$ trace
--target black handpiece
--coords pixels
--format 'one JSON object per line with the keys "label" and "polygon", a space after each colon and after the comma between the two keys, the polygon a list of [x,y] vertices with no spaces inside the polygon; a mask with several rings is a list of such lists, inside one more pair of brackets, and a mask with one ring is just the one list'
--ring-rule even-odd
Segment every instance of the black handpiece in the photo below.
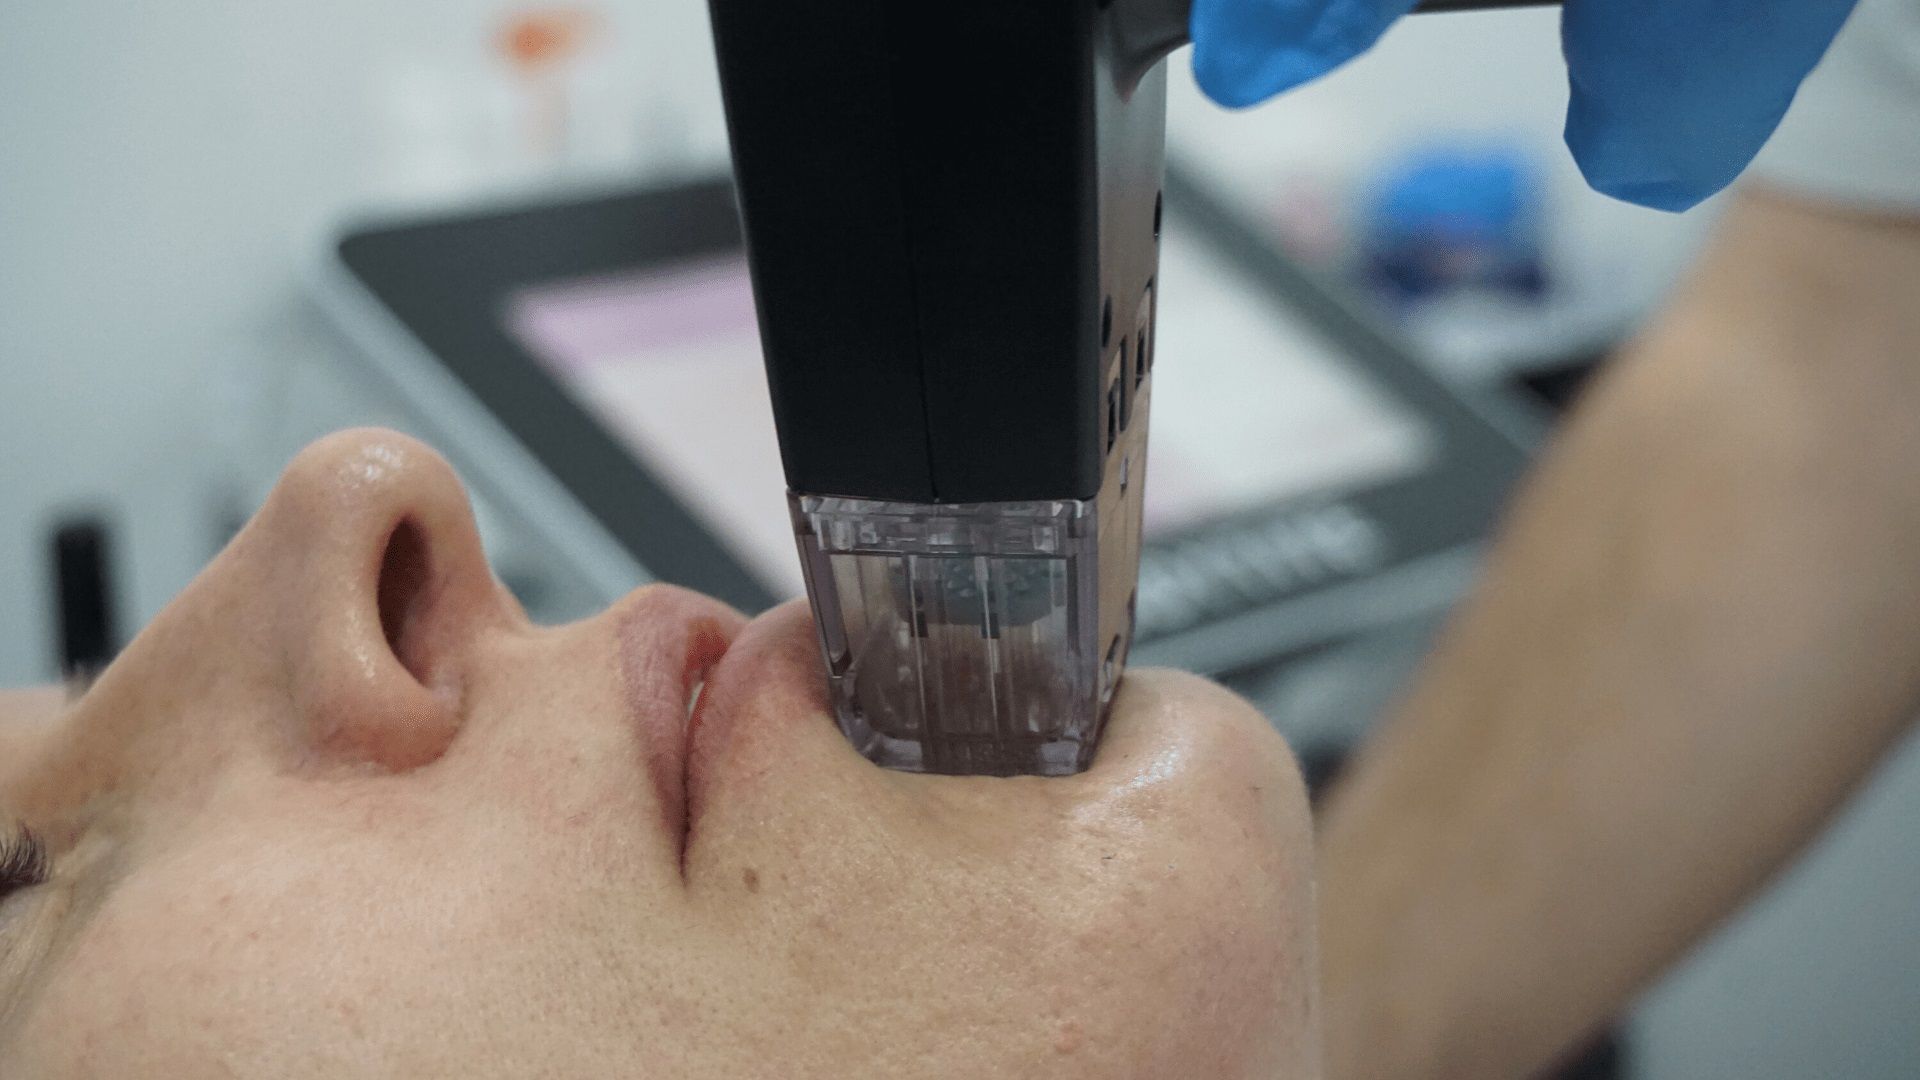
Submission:
{"label": "black handpiece", "polygon": [[[881,0],[710,0],[742,217],[793,519],[839,724],[861,752],[886,766],[943,773],[1060,774],[1088,765],[1131,646],[1151,390],[1165,120],[1165,55],[1187,40],[1188,3],[1178,0],[976,0],[958,5]],[[1437,0],[1447,8],[1515,4]]]}

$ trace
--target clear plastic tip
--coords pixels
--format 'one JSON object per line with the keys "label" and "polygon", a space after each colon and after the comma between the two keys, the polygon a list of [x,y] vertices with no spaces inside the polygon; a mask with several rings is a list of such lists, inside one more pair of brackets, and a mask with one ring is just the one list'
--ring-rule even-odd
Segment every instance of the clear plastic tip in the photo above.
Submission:
{"label": "clear plastic tip", "polygon": [[1060,775],[1080,771],[1088,765],[1125,659],[1125,639],[1102,628],[1096,502],[1075,500],[937,505],[800,495],[789,497],[808,586],[828,668],[830,692],[841,728],[862,753],[884,766],[922,772],[999,775]]}

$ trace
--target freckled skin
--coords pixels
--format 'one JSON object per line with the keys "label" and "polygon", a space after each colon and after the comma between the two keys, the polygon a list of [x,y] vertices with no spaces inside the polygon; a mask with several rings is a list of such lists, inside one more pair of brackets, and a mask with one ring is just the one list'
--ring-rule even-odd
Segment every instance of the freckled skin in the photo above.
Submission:
{"label": "freckled skin", "polygon": [[[488,574],[458,482],[429,450],[389,432],[354,432],[320,442],[296,462],[254,523],[75,706],[41,696],[0,699],[0,814],[21,816],[54,842],[57,880],[7,901],[0,927],[0,1074],[12,1080],[94,1077],[512,1077],[1229,1080],[1316,1076],[1308,833],[1299,781],[1286,749],[1251,709],[1209,683],[1163,672],[1129,674],[1096,766],[1079,778],[1010,780],[908,776],[874,768],[844,744],[822,708],[818,662],[804,610],[789,606],[749,623],[709,600],[668,588],[646,588],[584,624],[533,628]],[[383,546],[403,519],[417,532],[420,590],[382,580]]]}

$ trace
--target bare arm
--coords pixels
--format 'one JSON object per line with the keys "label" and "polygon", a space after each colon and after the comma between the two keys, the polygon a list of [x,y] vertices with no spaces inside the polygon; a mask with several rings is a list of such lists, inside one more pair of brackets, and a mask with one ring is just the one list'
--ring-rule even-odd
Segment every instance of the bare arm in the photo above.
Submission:
{"label": "bare arm", "polygon": [[1603,1021],[1786,861],[1838,806],[1920,706],[1920,222],[1856,217],[1761,193],[1742,195],[1672,308],[1595,387],[1520,498],[1478,593],[1452,627],[1396,716],[1335,793],[1324,822],[1321,900],[1331,1077],[1524,1077]]}

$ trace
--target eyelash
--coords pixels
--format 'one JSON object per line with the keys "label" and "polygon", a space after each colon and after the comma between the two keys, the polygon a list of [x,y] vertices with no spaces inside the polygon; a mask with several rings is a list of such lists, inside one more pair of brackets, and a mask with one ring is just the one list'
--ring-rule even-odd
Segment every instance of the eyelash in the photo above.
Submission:
{"label": "eyelash", "polygon": [[4,901],[14,893],[46,883],[51,875],[50,858],[45,844],[26,827],[18,827],[9,834],[0,836],[0,901]]}

